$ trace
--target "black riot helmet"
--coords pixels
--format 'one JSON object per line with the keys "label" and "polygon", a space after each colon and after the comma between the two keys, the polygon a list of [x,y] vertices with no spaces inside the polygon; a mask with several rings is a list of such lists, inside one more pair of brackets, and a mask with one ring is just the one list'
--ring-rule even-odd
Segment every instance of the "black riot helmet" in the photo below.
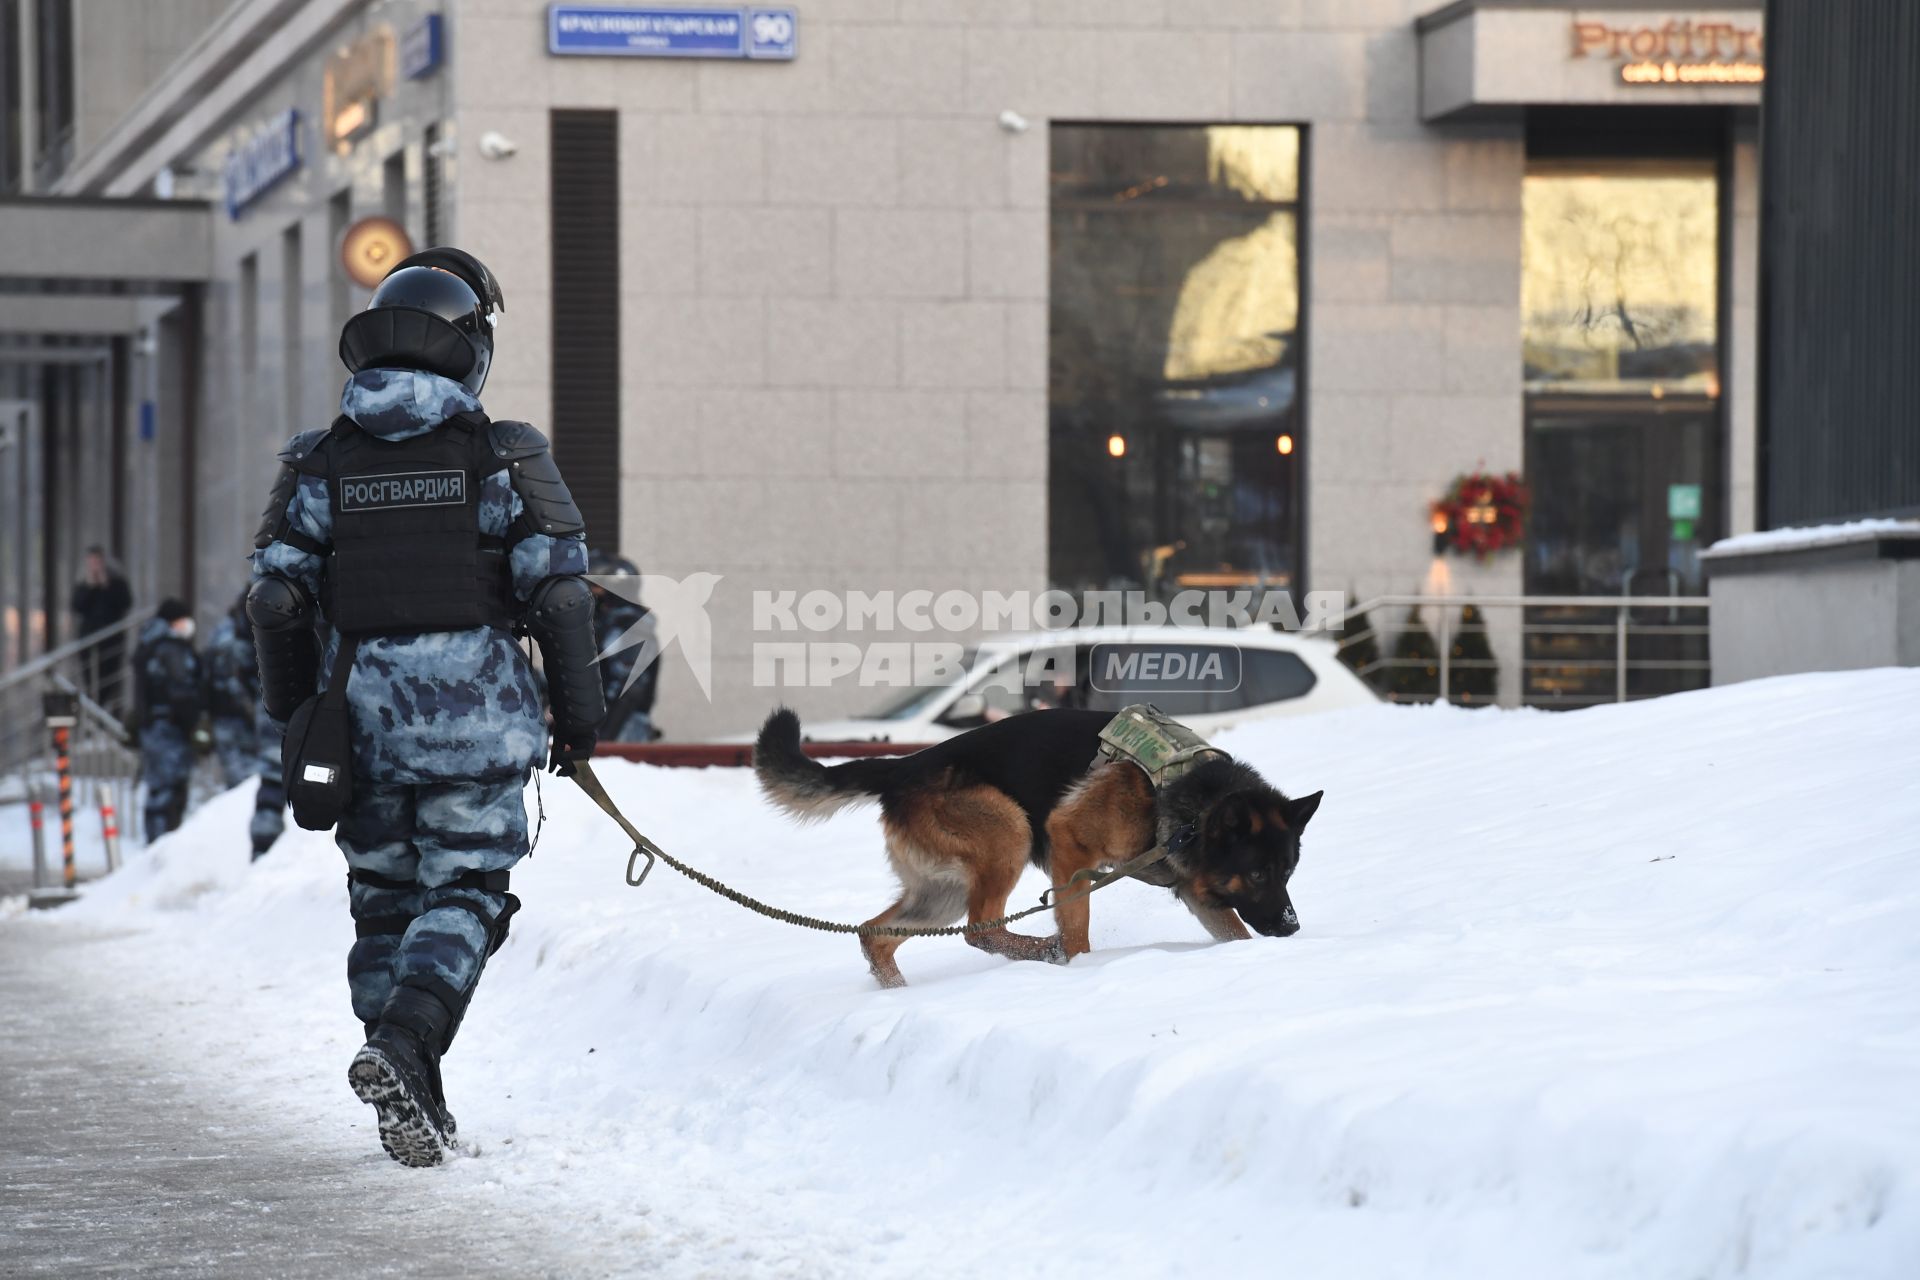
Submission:
{"label": "black riot helmet", "polygon": [[416,254],[397,265],[375,290],[366,310],[351,317],[343,328],[338,351],[343,362],[352,373],[376,367],[421,369],[460,382],[477,395],[491,365],[496,317],[505,307],[497,282],[480,262],[458,249],[436,248]]}

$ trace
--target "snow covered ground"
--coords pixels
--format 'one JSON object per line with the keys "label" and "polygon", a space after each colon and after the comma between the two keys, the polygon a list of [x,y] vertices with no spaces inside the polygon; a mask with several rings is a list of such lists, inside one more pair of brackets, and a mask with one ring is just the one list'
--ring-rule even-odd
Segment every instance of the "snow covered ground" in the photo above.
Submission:
{"label": "snow covered ground", "polygon": [[[1383,707],[1247,728],[1219,739],[1293,793],[1326,789],[1293,890],[1304,926],[1296,937],[1214,946],[1163,892],[1125,883],[1094,901],[1094,953],[1065,968],[1009,964],[948,940],[908,942],[899,955],[909,988],[875,990],[852,942],[764,922],[659,868],[641,891],[625,888],[620,834],[568,785],[547,780],[547,834],[514,883],[526,903],[447,1064],[448,1093],[478,1155],[425,1174],[388,1167],[342,1077],[357,1036],[341,977],[351,936],[340,863],[327,838],[294,832],[257,868],[246,865],[246,789],[221,797],[74,907],[0,928],[130,931],[94,978],[148,995],[155,1056],[199,1060],[227,1045],[247,1067],[235,1101],[329,1151],[357,1143],[369,1186],[435,1178],[450,1212],[527,1215],[570,1242],[561,1270],[680,1275],[1190,1275],[1550,1277],[1890,1277],[1920,1274],[1920,787],[1915,782],[1920,670],[1796,677],[1571,714]],[[636,822],[664,846],[770,901],[854,920],[885,905],[890,886],[870,810],[800,830],[761,806],[745,771],[673,771],[604,762],[600,773]]]}

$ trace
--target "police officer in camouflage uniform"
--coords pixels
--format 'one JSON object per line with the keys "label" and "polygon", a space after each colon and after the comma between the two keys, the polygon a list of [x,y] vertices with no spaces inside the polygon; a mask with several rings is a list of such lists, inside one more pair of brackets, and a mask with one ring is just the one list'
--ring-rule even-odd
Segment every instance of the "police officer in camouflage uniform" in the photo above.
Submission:
{"label": "police officer in camouflage uniform", "polygon": [[188,606],[176,599],[167,599],[141,631],[133,662],[136,723],[141,756],[141,776],[145,787],[144,834],[149,843],[177,828],[183,819],[195,757],[193,736],[206,706],[202,663],[193,645],[194,620]]}
{"label": "police officer in camouflage uniform", "polygon": [[221,769],[224,787],[239,786],[253,771],[257,740],[252,709],[257,700],[255,690],[258,680],[249,625],[244,615],[245,593],[219,621],[209,636],[204,656],[214,751]]}
{"label": "police officer in camouflage uniform", "polygon": [[[651,719],[658,678],[658,662],[651,662],[635,676],[631,673],[646,641],[652,638],[656,624],[650,611],[643,605],[594,582],[594,630],[602,657],[599,664],[608,711],[598,735],[603,742],[650,742],[660,736]],[[626,577],[637,583],[640,571],[630,560],[595,551],[589,559],[593,578]]]}
{"label": "police officer in camouflage uniform", "polygon": [[214,748],[228,789],[257,774],[260,779],[250,829],[253,858],[257,860],[271,848],[284,828],[285,797],[280,764],[280,730],[265,714],[260,695],[260,678],[251,623],[245,612],[245,591],[211,632],[205,655]]}
{"label": "police officer in camouflage uniform", "polygon": [[[357,938],[347,959],[351,1000],[368,1038],[349,1068],[349,1085],[377,1111],[381,1144],[397,1162],[437,1165],[456,1136],[438,1067],[519,901],[508,890],[510,869],[529,849],[522,787],[544,756],[562,775],[591,753],[604,710],[594,648],[583,523],[540,433],[523,423],[490,420],[477,397],[493,354],[493,330],[504,299],[486,267],[457,249],[429,249],[399,264],[342,332],[339,352],[350,373],[333,427],[297,436],[280,455],[284,464],[257,539],[250,601],[267,710],[282,723],[317,690],[345,677],[354,789],[335,836],[346,858]],[[531,636],[542,652],[553,722],[548,726],[516,629]]]}

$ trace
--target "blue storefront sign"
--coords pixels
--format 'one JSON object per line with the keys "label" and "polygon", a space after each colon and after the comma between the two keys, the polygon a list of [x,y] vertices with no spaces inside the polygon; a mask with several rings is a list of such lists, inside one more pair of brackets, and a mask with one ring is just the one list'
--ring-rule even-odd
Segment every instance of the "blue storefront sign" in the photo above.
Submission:
{"label": "blue storefront sign", "polygon": [[443,20],[441,14],[428,14],[404,34],[400,43],[399,59],[403,78],[411,80],[428,75],[441,65],[443,58]]}
{"label": "blue storefront sign", "polygon": [[300,167],[303,161],[300,146],[300,115],[297,109],[290,108],[271,119],[232,149],[226,161],[223,172],[225,203],[230,219],[237,220],[247,207],[273,186]]}
{"label": "blue storefront sign", "polygon": [[552,4],[549,9],[549,52],[557,55],[792,60],[797,54],[797,11],[791,8],[637,8]]}

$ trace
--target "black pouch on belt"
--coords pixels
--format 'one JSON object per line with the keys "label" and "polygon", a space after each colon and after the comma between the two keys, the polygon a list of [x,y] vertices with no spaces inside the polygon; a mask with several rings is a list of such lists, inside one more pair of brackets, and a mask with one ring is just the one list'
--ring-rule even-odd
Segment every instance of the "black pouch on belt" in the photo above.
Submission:
{"label": "black pouch on belt", "polygon": [[296,823],[303,829],[323,831],[334,827],[352,800],[351,722],[346,695],[358,642],[355,636],[341,637],[327,689],[303,702],[290,717],[284,739],[283,778],[285,793]]}

